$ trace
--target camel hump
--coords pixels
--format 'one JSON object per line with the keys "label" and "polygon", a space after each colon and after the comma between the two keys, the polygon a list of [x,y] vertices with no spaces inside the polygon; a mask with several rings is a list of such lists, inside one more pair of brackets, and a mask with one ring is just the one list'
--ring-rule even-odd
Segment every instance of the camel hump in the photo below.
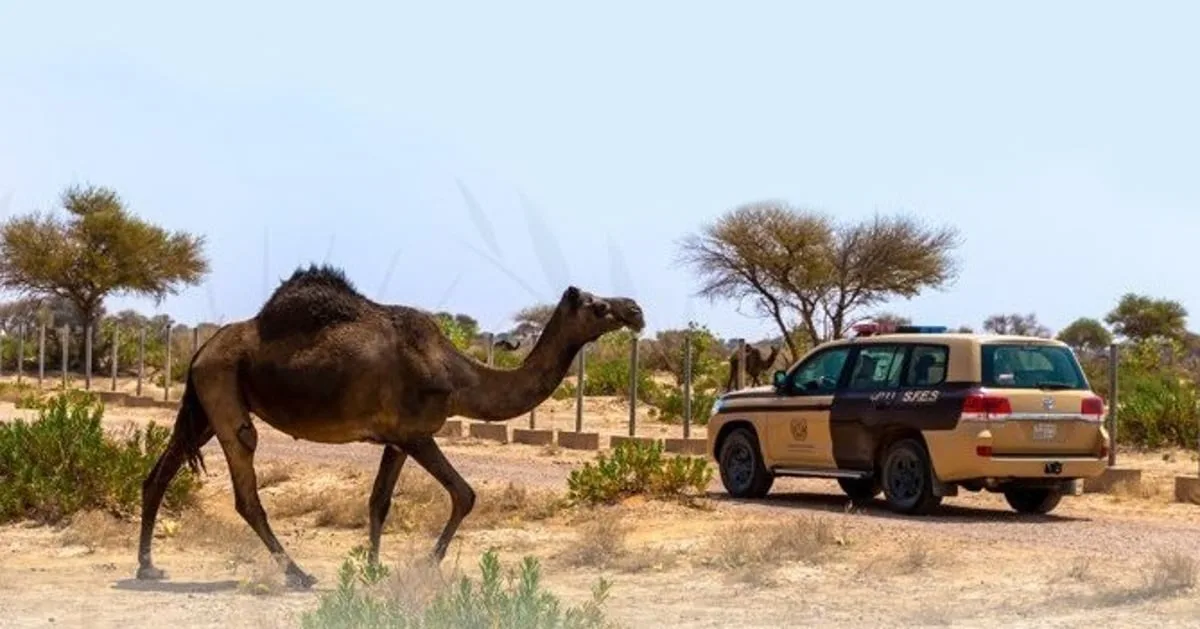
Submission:
{"label": "camel hump", "polygon": [[261,339],[270,340],[298,334],[313,334],[328,327],[361,320],[375,305],[359,292],[340,269],[325,265],[319,266],[311,265],[307,268],[298,268],[291,277],[281,283],[262,307],[256,317],[258,332]]}

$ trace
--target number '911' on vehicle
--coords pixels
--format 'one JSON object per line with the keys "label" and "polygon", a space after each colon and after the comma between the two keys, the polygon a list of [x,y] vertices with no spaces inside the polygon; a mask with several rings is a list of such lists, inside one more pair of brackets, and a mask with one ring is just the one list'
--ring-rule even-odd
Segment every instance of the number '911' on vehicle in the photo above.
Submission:
{"label": "number '911' on vehicle", "polygon": [[903,326],[888,330],[872,324],[856,327],[857,335],[819,345],[787,369],[775,372],[772,385],[731,391],[716,400],[708,426],[708,454],[718,462],[722,484],[731,496],[749,498],[766,496],[777,476],[831,478],[856,502],[867,502],[882,493],[890,509],[902,513],[927,513],[958,490],[1002,492],[1011,507],[1021,513],[1049,513],[1065,495],[1078,493],[1081,481],[1105,472],[1109,440],[1102,421],[1106,403],[1093,392],[1072,349],[1060,341],[1035,337],[946,332],[942,327]]}

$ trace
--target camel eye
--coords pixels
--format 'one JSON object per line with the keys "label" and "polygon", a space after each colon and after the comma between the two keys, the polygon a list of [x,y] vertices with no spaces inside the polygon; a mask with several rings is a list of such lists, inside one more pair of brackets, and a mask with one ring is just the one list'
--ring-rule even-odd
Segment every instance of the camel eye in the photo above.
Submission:
{"label": "camel eye", "polygon": [[594,312],[597,316],[604,316],[608,314],[610,308],[607,302],[600,301],[592,304],[592,308]]}

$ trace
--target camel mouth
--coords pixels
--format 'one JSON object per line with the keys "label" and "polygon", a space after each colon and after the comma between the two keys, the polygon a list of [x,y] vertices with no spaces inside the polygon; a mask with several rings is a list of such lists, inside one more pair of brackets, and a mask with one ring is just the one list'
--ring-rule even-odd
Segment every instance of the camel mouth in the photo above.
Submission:
{"label": "camel mouth", "polygon": [[645,321],[643,311],[636,303],[631,300],[625,299],[615,299],[611,301],[612,311],[609,316],[622,323],[623,325],[636,332],[641,332],[645,327]]}

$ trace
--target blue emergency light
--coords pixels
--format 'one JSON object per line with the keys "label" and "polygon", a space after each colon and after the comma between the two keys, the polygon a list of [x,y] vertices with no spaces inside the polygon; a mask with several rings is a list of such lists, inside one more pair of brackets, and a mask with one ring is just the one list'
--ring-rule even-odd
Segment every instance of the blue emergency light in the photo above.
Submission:
{"label": "blue emergency light", "polygon": [[902,325],[896,327],[895,332],[900,333],[934,334],[947,332],[948,328],[945,326],[924,326]]}

